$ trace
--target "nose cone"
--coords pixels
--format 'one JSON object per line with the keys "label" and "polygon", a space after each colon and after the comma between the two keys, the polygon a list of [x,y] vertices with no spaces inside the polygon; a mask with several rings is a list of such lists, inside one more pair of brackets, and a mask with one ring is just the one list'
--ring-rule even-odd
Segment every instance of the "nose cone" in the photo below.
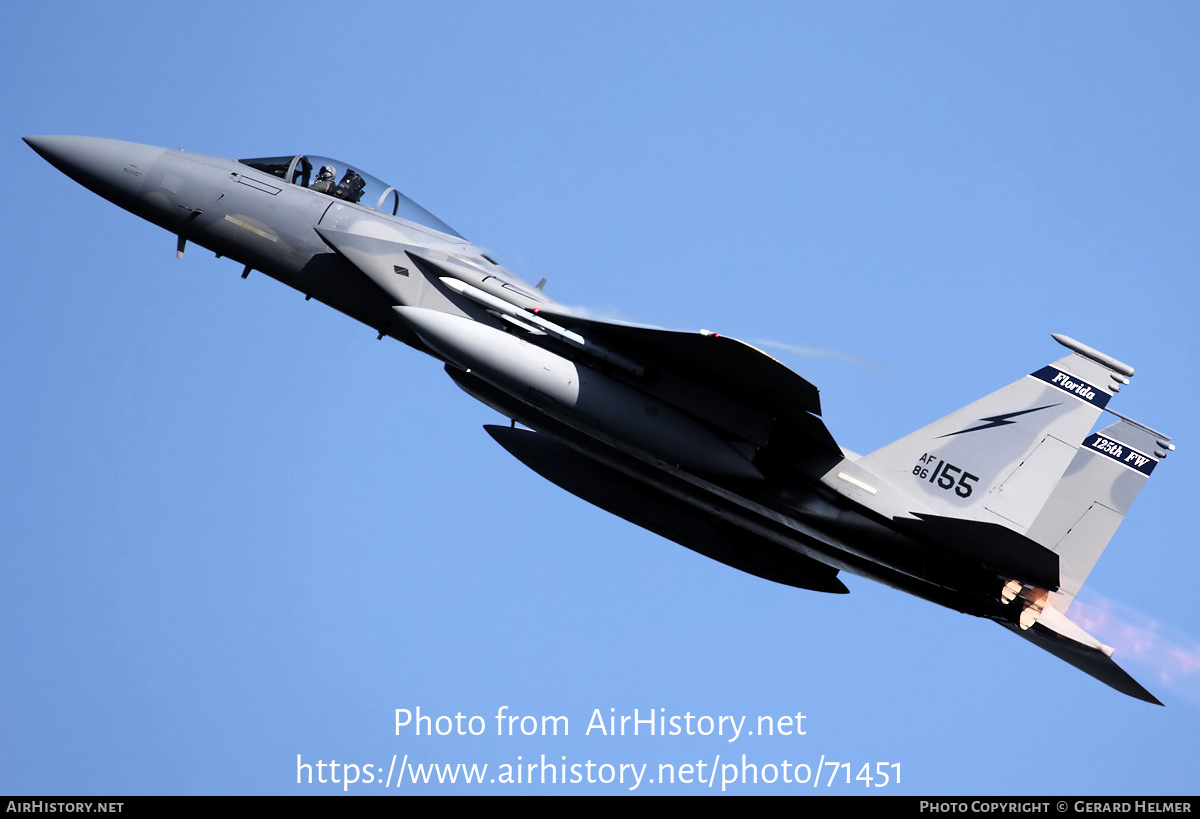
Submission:
{"label": "nose cone", "polygon": [[40,155],[65,174],[91,190],[117,204],[128,208],[134,205],[141,194],[146,175],[157,159],[165,153],[166,149],[134,143],[101,138],[80,136],[24,136],[24,141]]}

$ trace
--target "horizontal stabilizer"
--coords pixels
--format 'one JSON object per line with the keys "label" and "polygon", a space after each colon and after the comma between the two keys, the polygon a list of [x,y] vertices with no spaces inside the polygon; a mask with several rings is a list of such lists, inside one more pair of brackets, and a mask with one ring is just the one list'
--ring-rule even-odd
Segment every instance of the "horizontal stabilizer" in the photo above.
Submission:
{"label": "horizontal stabilizer", "polygon": [[512,455],[543,477],[589,503],[708,557],[753,575],[789,586],[828,593],[844,594],[849,591],[837,577],[837,570],[769,540],[727,524],[713,514],[706,513],[600,463],[543,434],[518,428],[487,425],[484,429]]}
{"label": "horizontal stabilizer", "polygon": [[1115,663],[1111,657],[1113,649],[1104,645],[1071,621],[1054,606],[1047,606],[1034,626],[1023,631],[1016,623],[1002,623],[1005,627],[1055,656],[1121,692],[1142,701],[1158,705],[1162,703]]}
{"label": "horizontal stabilizer", "polygon": [[923,514],[918,514],[917,520],[899,518],[893,519],[897,526],[914,535],[936,543],[948,550],[982,564],[1005,577],[1016,579],[1031,586],[1053,591],[1059,587],[1059,557],[1051,550],[1010,529],[993,523]]}

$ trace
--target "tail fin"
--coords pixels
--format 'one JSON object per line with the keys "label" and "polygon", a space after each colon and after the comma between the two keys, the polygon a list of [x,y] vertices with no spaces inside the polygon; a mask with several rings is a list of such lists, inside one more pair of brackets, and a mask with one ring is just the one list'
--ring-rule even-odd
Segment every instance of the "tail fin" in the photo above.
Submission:
{"label": "tail fin", "polygon": [[1026,533],[1029,538],[1059,554],[1060,590],[1050,597],[1051,606],[1064,613],[1085,581],[1156,465],[1173,447],[1169,438],[1129,419],[1123,419],[1089,436],[1079,448],[1061,480]]}
{"label": "tail fin", "polygon": [[1072,350],[1071,354],[899,440],[863,457],[858,463],[925,504],[924,513],[993,522],[1024,534],[1055,488],[1076,451],[1076,446],[1088,433],[1110,398],[1132,374],[1134,369],[1065,336],[1055,335],[1055,340]]}
{"label": "tail fin", "polygon": [[1090,435],[1079,447],[1063,477],[1026,533],[1027,537],[1059,555],[1059,590],[1047,594],[1022,590],[1015,595],[1026,599],[1031,593],[1038,602],[1031,608],[1026,600],[1020,621],[1001,623],[1033,643],[1122,692],[1149,703],[1162,704],[1112,660],[1112,650],[1067,618],[1065,613],[1158,462],[1173,448],[1169,438],[1126,418]]}
{"label": "tail fin", "polygon": [[[1150,703],[1161,703],[1112,660],[1113,651],[1066,617],[1068,608],[1158,461],[1171,449],[1170,438],[1123,417],[1100,432],[1088,434],[1110,398],[1133,374],[1133,368],[1058,334],[1053,337],[1074,353],[856,462],[894,485],[927,507],[910,511],[926,530],[953,539],[957,525],[962,546],[957,551],[988,554],[985,562],[1010,577],[1000,592],[1001,603],[1020,606],[996,621],[1038,646],[1122,692]],[[1057,554],[1057,568],[1041,560]]]}

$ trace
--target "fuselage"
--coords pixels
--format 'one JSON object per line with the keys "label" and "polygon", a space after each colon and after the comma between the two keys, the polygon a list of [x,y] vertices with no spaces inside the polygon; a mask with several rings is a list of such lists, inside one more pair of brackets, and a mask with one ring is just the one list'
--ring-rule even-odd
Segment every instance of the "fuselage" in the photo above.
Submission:
{"label": "fuselage", "polygon": [[[844,591],[839,582],[795,579],[806,573],[788,566],[800,555],[812,565],[859,574],[949,607],[979,615],[1006,615],[989,589],[995,576],[888,525],[884,518],[821,486],[818,475],[752,452],[683,406],[645,395],[645,374],[632,375],[628,365],[608,366],[602,356],[572,360],[560,339],[532,334],[521,340],[502,334],[523,322],[504,316],[480,298],[462,299],[432,280],[449,271],[457,282],[527,311],[560,306],[501,266],[455,231],[391,187],[345,163],[306,156],[235,160],[110,140],[82,137],[35,137],[27,142],[64,173],[112,202],[176,235],[181,255],[188,241],[267,275],[445,363],[460,387],[509,417],[548,435],[602,466],[610,483],[629,482],[625,500],[610,502],[619,515],[640,490],[657,498],[655,508],[672,508],[666,523],[629,518],[689,546],[702,535],[674,536],[680,528],[700,534],[710,522],[735,533],[707,551],[712,557],[762,576],[828,591]],[[738,541],[746,543],[774,556],[739,557]],[[420,249],[401,264],[388,255],[395,247]],[[333,167],[335,176],[322,187],[318,168]],[[570,372],[556,376],[550,363],[566,361]],[[575,493],[604,506],[582,486]],[[549,371],[545,386],[536,379]]]}
{"label": "fuselage", "polygon": [[[370,181],[361,189],[339,197],[336,188],[324,193],[313,188],[313,163],[334,162],[318,157],[298,156],[262,159],[234,160],[98,137],[27,137],[29,145],[71,178],[121,207],[179,236],[181,252],[188,241],[263,273],[385,334],[426,352],[431,352],[392,311],[393,300],[322,239],[316,227],[387,237],[458,257],[486,274],[498,266],[449,227],[391,187],[341,162],[340,167]],[[496,270],[528,291],[535,290],[505,269]]]}

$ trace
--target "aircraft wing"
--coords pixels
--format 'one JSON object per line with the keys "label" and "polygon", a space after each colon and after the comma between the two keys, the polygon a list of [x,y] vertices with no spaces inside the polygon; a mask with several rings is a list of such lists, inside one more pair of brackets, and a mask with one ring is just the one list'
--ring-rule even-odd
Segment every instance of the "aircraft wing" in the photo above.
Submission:
{"label": "aircraft wing", "polygon": [[759,577],[798,588],[828,593],[845,594],[849,591],[837,577],[837,570],[760,536],[726,523],[716,515],[700,510],[577,451],[545,434],[517,428],[485,425],[487,433],[511,454],[543,477],[578,497],[624,519],[717,561]]}
{"label": "aircraft wing", "polygon": [[771,435],[767,428],[785,418],[806,449],[841,459],[841,450],[819,417],[821,411],[819,389],[770,355],[742,341],[715,333],[678,331],[582,317],[571,313],[542,308],[534,311],[537,315],[601,343],[648,365],[649,390],[660,388],[661,396],[678,404],[688,411],[697,411],[705,398],[689,396],[680,381],[696,385],[708,396],[719,396],[724,400],[762,416],[762,430],[757,434],[743,430],[746,439],[763,446]]}
{"label": "aircraft wing", "polygon": [[588,318],[541,309],[536,314],[588,336],[603,339],[633,356],[650,362],[660,369],[672,371],[720,392],[742,396],[749,403],[778,406],[820,415],[819,389],[768,354],[746,343],[717,333],[676,331]]}

